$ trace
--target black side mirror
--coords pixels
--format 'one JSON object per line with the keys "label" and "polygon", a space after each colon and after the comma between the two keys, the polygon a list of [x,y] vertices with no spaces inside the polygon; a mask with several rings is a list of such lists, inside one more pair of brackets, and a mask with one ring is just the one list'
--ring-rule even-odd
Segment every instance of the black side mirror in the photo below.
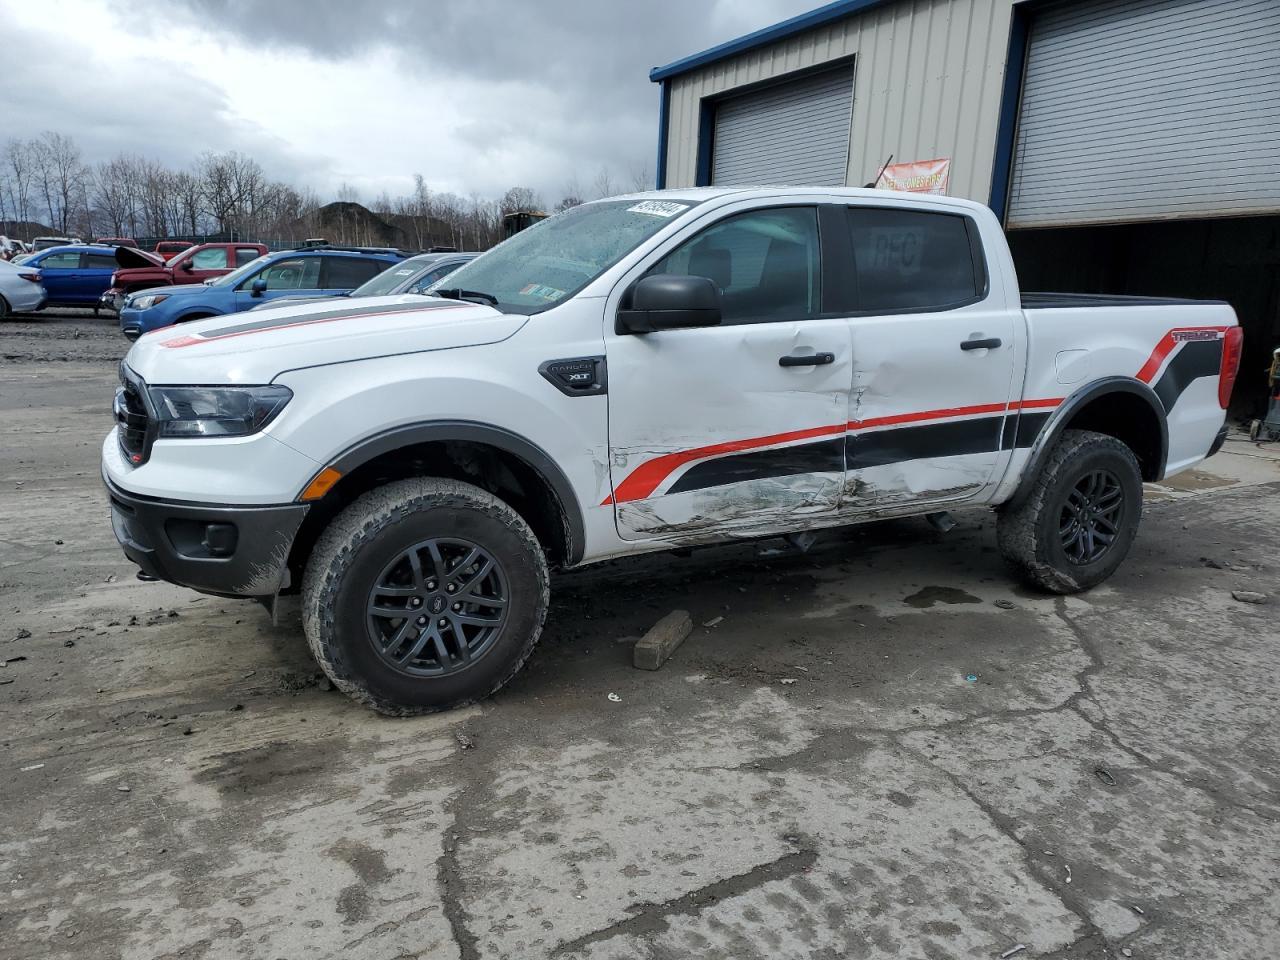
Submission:
{"label": "black side mirror", "polygon": [[617,315],[616,330],[617,334],[643,334],[663,330],[715,326],[721,323],[721,291],[711,279],[697,276],[657,274],[641,278],[624,296]]}
{"label": "black side mirror", "polygon": [[262,296],[267,289],[267,282],[265,278],[260,277],[253,280],[250,288],[253,296],[258,297]]}
{"label": "black side mirror", "polygon": [[186,260],[181,265],[181,269],[187,272],[192,272],[194,268],[192,260]]}

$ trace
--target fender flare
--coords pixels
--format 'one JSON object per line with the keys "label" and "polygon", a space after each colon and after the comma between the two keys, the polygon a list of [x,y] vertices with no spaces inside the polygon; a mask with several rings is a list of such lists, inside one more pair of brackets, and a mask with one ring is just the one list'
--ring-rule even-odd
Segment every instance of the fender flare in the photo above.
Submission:
{"label": "fender flare", "polygon": [[345,475],[377,457],[401,448],[431,441],[463,441],[485,444],[517,457],[532,469],[550,488],[564,519],[568,538],[565,567],[573,566],[580,562],[585,546],[585,525],[580,502],[570,482],[554,459],[540,447],[522,436],[502,428],[480,422],[450,420],[420,422],[391,428],[358,441],[329,462],[329,466]]}
{"label": "fender flare", "polygon": [[1045,461],[1073,416],[1091,402],[1103,396],[1118,393],[1128,393],[1142,398],[1148,405],[1156,418],[1160,433],[1160,452],[1156,472],[1156,480],[1164,476],[1168,456],[1169,434],[1165,407],[1153,389],[1144,382],[1129,377],[1113,376],[1094,381],[1069,396],[1055,411],[1051,419],[1041,431],[1031,449],[1029,458],[1015,492],[1003,506],[1016,507],[1029,495]]}

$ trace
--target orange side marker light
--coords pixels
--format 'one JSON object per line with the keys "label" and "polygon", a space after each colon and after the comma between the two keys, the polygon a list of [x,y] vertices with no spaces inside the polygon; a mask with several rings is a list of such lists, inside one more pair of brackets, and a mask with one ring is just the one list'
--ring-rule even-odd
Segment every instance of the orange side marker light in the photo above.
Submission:
{"label": "orange side marker light", "polygon": [[331,467],[326,467],[315,476],[298,498],[302,501],[312,501],[322,499],[342,476],[340,472]]}

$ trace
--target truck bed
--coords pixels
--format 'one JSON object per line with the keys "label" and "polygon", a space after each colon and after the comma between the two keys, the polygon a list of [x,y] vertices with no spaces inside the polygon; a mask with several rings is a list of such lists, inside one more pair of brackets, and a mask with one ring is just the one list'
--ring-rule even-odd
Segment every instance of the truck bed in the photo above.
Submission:
{"label": "truck bed", "polygon": [[1210,304],[1226,306],[1225,301],[1123,295],[1040,292],[1022,292],[1021,297],[1022,309],[1083,308],[1097,308],[1139,306],[1200,305]]}

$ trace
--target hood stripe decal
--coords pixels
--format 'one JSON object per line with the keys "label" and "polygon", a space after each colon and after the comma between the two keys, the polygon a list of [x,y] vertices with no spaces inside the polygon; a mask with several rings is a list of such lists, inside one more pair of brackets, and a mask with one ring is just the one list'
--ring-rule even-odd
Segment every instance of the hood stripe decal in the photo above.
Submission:
{"label": "hood stripe decal", "polygon": [[396,315],[431,310],[445,310],[476,306],[469,303],[442,303],[436,304],[412,304],[393,309],[380,308],[350,309],[329,312],[317,315],[296,315],[248,324],[211,330],[206,333],[187,334],[163,341],[160,346],[168,348],[179,348],[253,334],[349,319]]}

